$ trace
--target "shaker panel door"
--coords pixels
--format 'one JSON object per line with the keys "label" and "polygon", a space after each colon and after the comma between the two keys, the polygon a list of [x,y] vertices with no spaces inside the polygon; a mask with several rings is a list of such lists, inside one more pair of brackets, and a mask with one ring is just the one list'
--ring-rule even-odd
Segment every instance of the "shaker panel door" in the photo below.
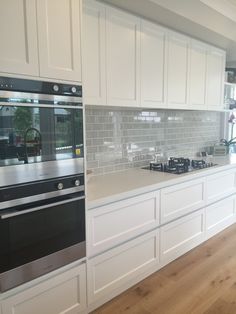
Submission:
{"label": "shaker panel door", "polygon": [[166,107],[166,58],[165,54],[166,50],[166,30],[156,25],[146,21],[142,20],[141,25],[141,107],[157,108]]}
{"label": "shaker panel door", "polygon": [[39,0],[37,3],[38,25],[39,46],[40,66],[40,76],[43,77],[75,81],[81,81],[81,11],[81,0]]}
{"label": "shaker panel door", "polygon": [[107,72],[107,92],[108,100],[107,98],[108,105],[131,106],[140,106],[140,35],[140,19],[134,16],[112,8],[107,8],[106,41],[106,50]]}
{"label": "shaker panel door", "polygon": [[0,53],[0,72],[5,72],[15,74],[20,74],[36,76],[39,74],[38,67],[38,57],[37,36],[36,13],[36,0],[8,0],[6,1],[0,1],[0,40],[1,44]]}

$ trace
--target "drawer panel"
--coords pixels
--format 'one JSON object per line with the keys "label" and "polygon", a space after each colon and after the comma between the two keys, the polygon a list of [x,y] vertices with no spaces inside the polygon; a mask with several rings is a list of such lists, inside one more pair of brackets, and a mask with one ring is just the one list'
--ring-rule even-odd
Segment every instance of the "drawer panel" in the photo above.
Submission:
{"label": "drawer panel", "polygon": [[221,172],[207,177],[207,204],[209,204],[216,201],[221,199],[236,192],[236,174],[235,169],[231,169],[233,170],[225,171]]}
{"label": "drawer panel", "polygon": [[75,268],[46,281],[31,288],[17,294],[2,301],[2,314],[53,314],[76,314],[86,309],[86,273],[85,264],[83,264]]}
{"label": "drawer panel", "polygon": [[88,288],[88,302],[90,304],[96,301],[122,286],[126,284],[141,273],[156,265],[158,268],[159,260],[159,231],[157,230],[139,237],[109,251],[93,258],[88,260],[87,264]]}
{"label": "drawer panel", "polygon": [[164,223],[180,217],[193,211],[199,209],[205,205],[205,178],[197,180],[189,181],[185,183],[178,184],[161,190],[161,223]]}
{"label": "drawer panel", "polygon": [[131,239],[133,237],[137,236],[158,226],[159,222],[159,191],[142,195],[138,197],[135,197],[91,210],[87,212],[87,229],[88,257],[93,256],[103,251],[116,245]]}
{"label": "drawer panel", "polygon": [[235,199],[234,197],[230,197],[228,198],[223,200],[206,207],[206,232],[207,238],[209,238],[214,235],[221,231],[227,227],[235,222]]}
{"label": "drawer panel", "polygon": [[161,260],[161,264],[166,264],[172,261],[183,254],[190,250],[199,244],[204,240],[204,210],[202,209],[177,220],[166,225],[162,227],[160,232],[161,244],[161,251],[160,256]]}

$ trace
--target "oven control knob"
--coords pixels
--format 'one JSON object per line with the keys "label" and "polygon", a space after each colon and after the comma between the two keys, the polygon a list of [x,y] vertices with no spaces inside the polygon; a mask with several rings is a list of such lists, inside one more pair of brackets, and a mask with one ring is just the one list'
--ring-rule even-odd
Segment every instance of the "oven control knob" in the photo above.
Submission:
{"label": "oven control knob", "polygon": [[76,87],[74,85],[71,89],[71,90],[72,93],[76,93],[77,91]]}
{"label": "oven control knob", "polygon": [[53,84],[53,91],[58,92],[59,91],[59,87],[56,83],[54,86]]}
{"label": "oven control knob", "polygon": [[77,178],[74,182],[74,183],[75,186],[79,186],[80,184],[80,180],[78,179]]}
{"label": "oven control knob", "polygon": [[58,190],[62,190],[64,187],[64,186],[62,182],[61,182],[57,184],[57,188]]}

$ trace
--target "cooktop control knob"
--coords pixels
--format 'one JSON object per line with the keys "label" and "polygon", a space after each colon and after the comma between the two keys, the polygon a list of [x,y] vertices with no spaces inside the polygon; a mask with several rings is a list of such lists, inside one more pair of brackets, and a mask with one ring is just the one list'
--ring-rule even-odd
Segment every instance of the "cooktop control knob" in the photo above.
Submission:
{"label": "cooktop control knob", "polygon": [[59,87],[56,83],[54,86],[53,84],[53,91],[58,92],[59,91]]}
{"label": "cooktop control knob", "polygon": [[58,190],[62,190],[64,187],[64,186],[62,182],[61,182],[57,184],[57,188]]}
{"label": "cooktop control knob", "polygon": [[80,180],[78,179],[77,178],[74,182],[74,183],[75,186],[79,186],[80,184]]}
{"label": "cooktop control knob", "polygon": [[76,87],[74,85],[71,89],[71,90],[72,93],[76,93],[77,91]]}

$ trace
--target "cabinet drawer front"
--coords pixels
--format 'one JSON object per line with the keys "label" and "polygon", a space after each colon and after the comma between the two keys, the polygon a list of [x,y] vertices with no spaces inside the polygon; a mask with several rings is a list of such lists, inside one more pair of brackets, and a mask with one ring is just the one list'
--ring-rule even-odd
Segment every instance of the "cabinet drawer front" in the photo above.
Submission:
{"label": "cabinet drawer front", "polygon": [[191,181],[184,183],[169,187],[161,190],[161,223],[164,223],[180,217],[191,212],[200,208],[205,205],[205,182],[203,178],[198,180]]}
{"label": "cabinet drawer front", "polygon": [[175,259],[193,248],[199,244],[204,240],[204,210],[199,210],[199,211],[177,220],[162,227],[160,236],[161,238],[161,251],[160,256],[162,264],[165,264]]}
{"label": "cabinet drawer front", "polygon": [[207,177],[207,202],[208,204],[216,201],[229,195],[234,193],[236,190],[235,174],[235,170],[233,169],[229,171],[227,171],[221,172]]}
{"label": "cabinet drawer front", "polygon": [[133,237],[158,226],[159,220],[159,192],[153,192],[155,193],[150,193],[112,204],[101,207],[100,208],[88,211],[87,220],[88,256],[92,256],[98,253],[130,239]]}
{"label": "cabinet drawer front", "polygon": [[114,290],[119,288],[143,272],[156,265],[158,266],[159,256],[159,235],[158,231],[153,231],[151,232],[124,244],[103,254],[91,259],[87,261],[88,289],[88,302],[90,304],[96,301],[110,293]]}
{"label": "cabinet drawer front", "polygon": [[55,277],[24,291],[2,301],[2,310],[3,314],[54,314],[76,314],[86,308],[86,285],[85,264],[84,264]]}
{"label": "cabinet drawer front", "polygon": [[231,197],[211,205],[206,208],[206,232],[207,238],[209,238],[214,235],[221,231],[230,225],[235,222],[235,198]]}

